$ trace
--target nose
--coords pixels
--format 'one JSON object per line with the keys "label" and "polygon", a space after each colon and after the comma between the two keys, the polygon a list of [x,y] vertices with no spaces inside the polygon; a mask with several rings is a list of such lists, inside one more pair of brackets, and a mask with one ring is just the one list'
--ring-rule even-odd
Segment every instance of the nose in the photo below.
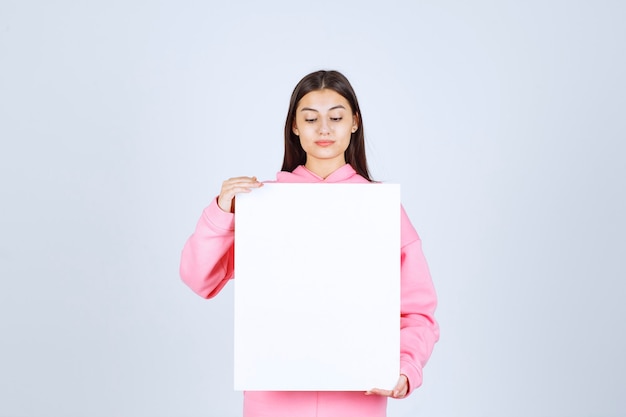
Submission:
{"label": "nose", "polygon": [[323,119],[322,120],[320,126],[320,134],[327,134],[330,132],[330,128],[327,120]]}

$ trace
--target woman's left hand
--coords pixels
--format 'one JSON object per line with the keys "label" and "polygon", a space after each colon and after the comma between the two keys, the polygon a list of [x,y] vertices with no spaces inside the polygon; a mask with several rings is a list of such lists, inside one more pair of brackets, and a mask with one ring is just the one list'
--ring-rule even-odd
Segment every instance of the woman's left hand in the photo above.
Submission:
{"label": "woman's left hand", "polygon": [[408,389],[408,379],[405,374],[401,374],[396,385],[392,390],[388,390],[376,388],[371,389],[364,394],[368,395],[379,395],[398,399],[403,398],[407,395]]}

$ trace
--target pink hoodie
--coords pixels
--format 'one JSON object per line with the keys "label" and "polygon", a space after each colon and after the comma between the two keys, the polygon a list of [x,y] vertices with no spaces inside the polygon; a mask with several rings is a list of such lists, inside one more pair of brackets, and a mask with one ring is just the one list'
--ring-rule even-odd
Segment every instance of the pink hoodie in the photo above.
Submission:
{"label": "pink hoodie", "polygon": [[[434,317],[437,299],[426,261],[422,251],[420,238],[410,222],[403,208],[401,208],[401,331],[400,374],[406,375],[409,382],[409,393],[422,384],[422,369],[426,363],[439,336],[439,329]],[[194,232],[185,244],[181,258],[180,273],[183,280],[193,291],[205,298],[213,298],[234,275],[234,215],[220,210],[216,199],[204,210]],[[244,394],[244,417],[281,416],[317,417],[346,416],[382,417],[386,415],[386,397],[373,395],[367,396],[360,392],[276,392],[248,391]],[[301,165],[292,172],[278,172],[276,182],[289,183],[368,183],[366,179],[357,174],[347,163],[324,180]],[[387,389],[394,387],[377,387]]]}

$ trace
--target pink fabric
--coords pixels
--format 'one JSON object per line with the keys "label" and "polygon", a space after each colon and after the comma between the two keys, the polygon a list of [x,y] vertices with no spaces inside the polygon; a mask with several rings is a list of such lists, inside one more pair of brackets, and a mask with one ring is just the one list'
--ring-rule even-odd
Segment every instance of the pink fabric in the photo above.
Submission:
{"label": "pink fabric", "polygon": [[[439,328],[434,316],[437,300],[428,267],[421,248],[421,240],[401,206],[401,329],[400,374],[405,374],[409,381],[409,393],[422,384],[422,371],[439,337]],[[186,243],[182,253],[180,269],[181,278],[195,292],[205,298],[213,298],[234,275],[234,215],[220,210],[215,199],[204,211],[198,222],[195,230]],[[275,392],[249,391],[244,393],[244,417],[273,417],[290,416],[341,417],[355,415],[366,417],[382,417],[386,415],[386,397],[368,396],[361,392]],[[356,173],[350,165],[344,165],[324,180],[301,165],[292,172],[278,172],[276,182],[283,183],[367,183],[368,181]],[[377,387],[389,389],[394,387]]]}

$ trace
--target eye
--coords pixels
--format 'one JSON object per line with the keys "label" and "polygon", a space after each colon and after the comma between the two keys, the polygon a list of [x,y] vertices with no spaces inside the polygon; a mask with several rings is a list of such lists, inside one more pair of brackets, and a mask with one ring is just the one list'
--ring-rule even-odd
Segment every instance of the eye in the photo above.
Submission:
{"label": "eye", "polygon": [[342,119],[342,117],[331,117],[330,120],[336,122],[341,121]]}
{"label": "eye", "polygon": [[312,123],[316,121],[318,119],[314,118],[305,118],[305,122],[310,123]]}

